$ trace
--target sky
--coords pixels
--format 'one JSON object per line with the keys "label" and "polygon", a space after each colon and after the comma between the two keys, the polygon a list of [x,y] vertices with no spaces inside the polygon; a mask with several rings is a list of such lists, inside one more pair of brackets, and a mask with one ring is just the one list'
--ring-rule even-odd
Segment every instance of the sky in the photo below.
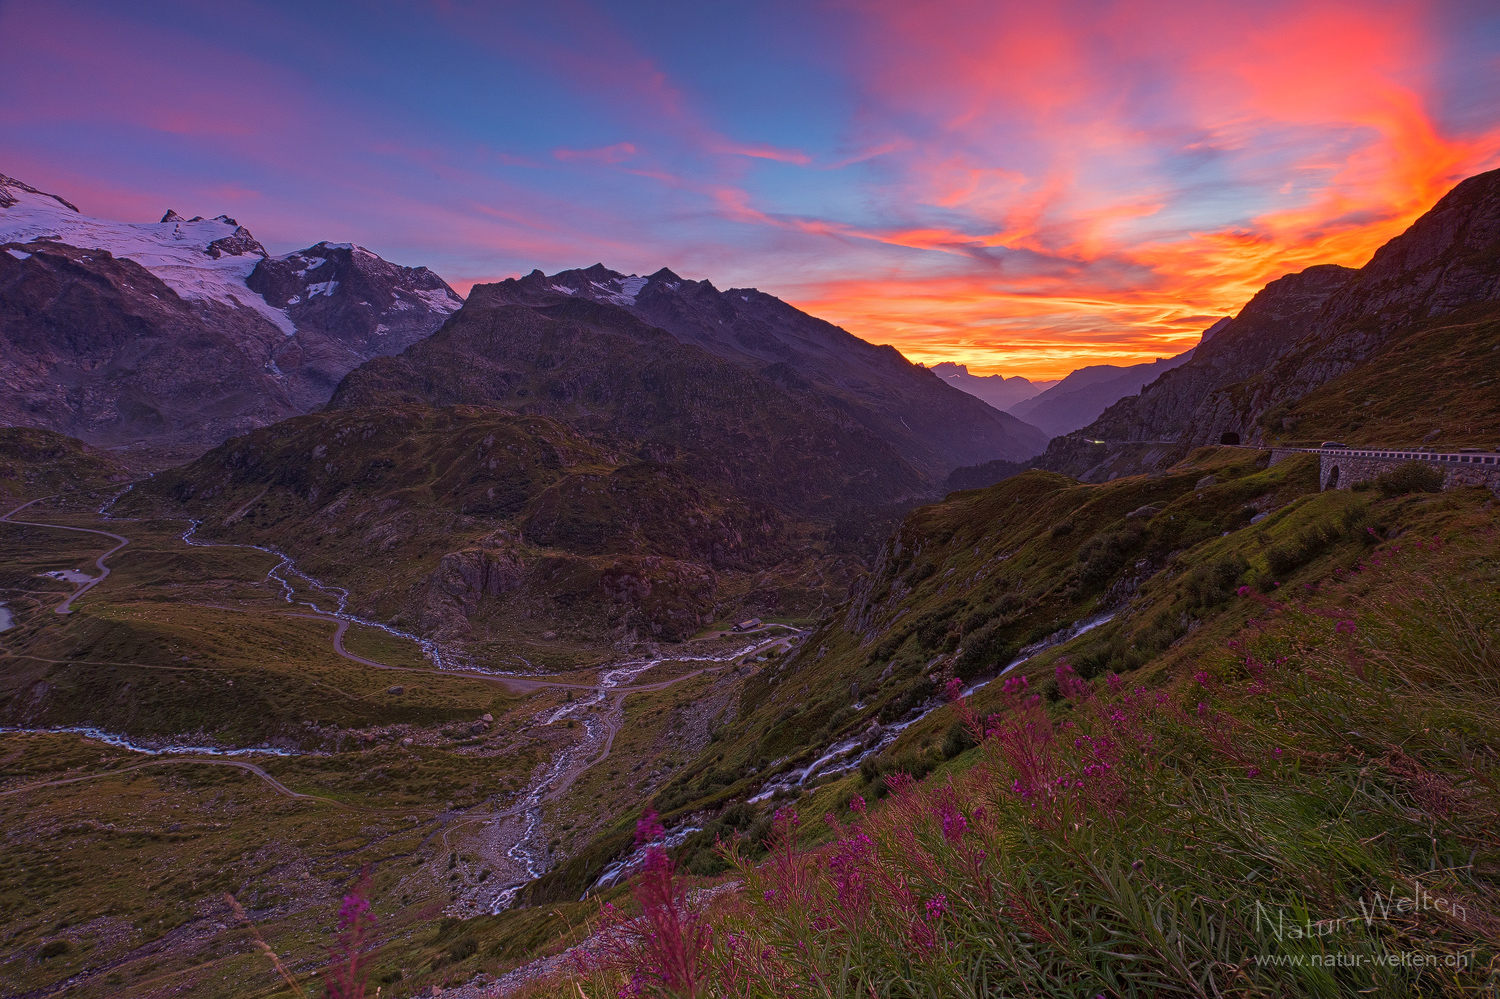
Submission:
{"label": "sky", "polygon": [[265,2],[0,0],[0,172],[67,198],[92,216],[154,222],[164,212],[234,216],[274,253],[326,240],[356,242],[397,263],[431,266],[462,293],[481,281],[601,263],[627,274],[667,268],[722,288],[755,286],[920,362],[959,361],[978,372],[1053,379],[1087,363],[1130,363],[1178,353],[1272,278],[1321,262],[1359,266],[1463,177],[1500,166],[1500,5],[1492,2],[1076,2],[816,0],[495,3]]}

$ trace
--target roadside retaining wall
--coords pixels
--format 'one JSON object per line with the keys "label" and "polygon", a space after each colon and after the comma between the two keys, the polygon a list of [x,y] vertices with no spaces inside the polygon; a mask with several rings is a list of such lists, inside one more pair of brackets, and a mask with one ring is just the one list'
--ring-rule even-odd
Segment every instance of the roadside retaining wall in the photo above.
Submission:
{"label": "roadside retaining wall", "polygon": [[1322,489],[1350,489],[1357,483],[1371,481],[1381,474],[1409,461],[1431,462],[1444,471],[1444,489],[1481,485],[1500,496],[1500,453],[1443,453],[1403,450],[1394,451],[1356,449],[1272,448],[1271,465],[1297,454],[1317,453],[1320,461],[1320,485]]}

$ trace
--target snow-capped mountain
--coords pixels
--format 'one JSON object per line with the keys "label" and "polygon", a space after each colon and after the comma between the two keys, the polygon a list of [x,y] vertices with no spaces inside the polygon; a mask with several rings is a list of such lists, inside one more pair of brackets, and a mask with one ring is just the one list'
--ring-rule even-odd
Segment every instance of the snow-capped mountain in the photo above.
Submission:
{"label": "snow-capped mountain", "polygon": [[0,329],[7,346],[0,373],[10,398],[0,404],[0,420],[61,430],[97,444],[118,446],[140,441],[176,454],[200,451],[234,433],[322,406],[345,373],[372,357],[394,354],[437,329],[463,301],[431,270],[393,265],[363,247],[325,242],[283,256],[271,256],[246,228],[228,216],[185,218],[170,209],[159,222],[125,223],[90,217],[66,200],[0,174]]}

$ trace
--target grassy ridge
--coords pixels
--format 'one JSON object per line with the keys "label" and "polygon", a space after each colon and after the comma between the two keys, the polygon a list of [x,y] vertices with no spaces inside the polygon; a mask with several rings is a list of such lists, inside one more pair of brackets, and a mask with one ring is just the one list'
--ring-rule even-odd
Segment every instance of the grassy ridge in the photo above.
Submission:
{"label": "grassy ridge", "polygon": [[1013,677],[984,704],[966,700],[939,711],[979,740],[922,782],[892,780],[886,802],[866,817],[859,799],[840,809],[821,794],[781,813],[764,863],[736,862],[745,885],[730,899],[684,919],[713,925],[710,944],[675,949],[658,938],[635,938],[625,970],[608,964],[566,987],[566,994],[607,995],[630,980],[642,994],[780,996],[809,985],[826,996],[1079,995],[1482,995],[1496,985],[1495,910],[1500,901],[1500,647],[1500,565],[1495,555],[1500,520],[1475,497],[1400,500],[1376,511],[1376,533],[1395,536],[1347,566],[1328,563],[1268,595],[1248,586],[1234,595],[1242,623],[1199,647],[1190,672],[1157,673],[1145,684],[1111,673],[1089,682],[1061,663],[1048,671],[1053,690]]}
{"label": "grassy ridge", "polygon": [[349,589],[357,612],[429,635],[485,643],[546,656],[548,631],[580,648],[609,635],[678,640],[749,601],[761,610],[804,611],[840,585],[846,571],[822,572],[829,559],[815,525],[789,519],[776,509],[691,480],[676,466],[619,454],[549,418],[458,405],[444,410],[405,408],[338,410],[292,420],[229,442],[188,466],[163,473],[123,499],[116,511],[123,516],[181,515],[200,519],[204,538],[277,547],[294,555],[305,572]]}

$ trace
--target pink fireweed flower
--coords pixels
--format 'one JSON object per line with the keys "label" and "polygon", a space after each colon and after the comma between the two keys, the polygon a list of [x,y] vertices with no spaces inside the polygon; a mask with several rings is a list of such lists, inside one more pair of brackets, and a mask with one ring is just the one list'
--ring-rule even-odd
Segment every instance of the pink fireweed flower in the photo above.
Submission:
{"label": "pink fireweed flower", "polygon": [[1070,664],[1063,662],[1058,665],[1055,670],[1055,678],[1059,689],[1063,696],[1073,701],[1081,701],[1092,695],[1093,691],[1092,684],[1078,676]]}
{"label": "pink fireweed flower", "polygon": [[947,909],[947,902],[945,894],[938,894],[925,903],[926,914],[929,921],[935,921],[941,919]]}
{"label": "pink fireweed flower", "polygon": [[1251,595],[1253,591],[1251,587],[1247,585],[1241,585],[1236,592],[1239,597],[1247,597]]}
{"label": "pink fireweed flower", "polygon": [[945,700],[949,702],[957,700],[962,692],[964,684],[961,679],[954,677],[947,682],[943,689],[943,695]]}
{"label": "pink fireweed flower", "polygon": [[327,973],[327,995],[332,999],[354,999],[365,996],[365,987],[369,974],[366,952],[370,934],[375,921],[368,896],[371,882],[369,866],[363,868],[350,894],[344,896],[338,917],[339,932],[336,944],[328,949],[333,962]]}
{"label": "pink fireweed flower", "polygon": [[945,802],[940,809],[940,818],[944,839],[950,843],[955,843],[961,840],[968,827],[967,822],[963,815],[957,808]]}
{"label": "pink fireweed flower", "polygon": [[347,929],[361,919],[371,909],[369,900],[357,894],[345,895],[338,917],[339,929]]}
{"label": "pink fireweed flower", "polygon": [[1336,624],[1335,631],[1336,634],[1348,634],[1353,635],[1358,631],[1354,620],[1341,620]]}
{"label": "pink fireweed flower", "polygon": [[837,852],[828,864],[836,896],[850,917],[857,918],[870,898],[870,880],[869,875],[874,857],[873,841],[867,834],[859,833],[840,841]]}
{"label": "pink fireweed flower", "polygon": [[1194,680],[1201,686],[1206,688],[1210,685],[1211,677],[1207,671],[1200,671],[1194,674]]}
{"label": "pink fireweed flower", "polygon": [[665,834],[665,828],[659,821],[655,810],[649,808],[636,823],[635,838],[635,845],[641,846],[660,838]]}
{"label": "pink fireweed flower", "polygon": [[862,796],[856,795],[850,801],[849,806],[851,810],[857,814],[864,815],[867,809],[866,802]]}

